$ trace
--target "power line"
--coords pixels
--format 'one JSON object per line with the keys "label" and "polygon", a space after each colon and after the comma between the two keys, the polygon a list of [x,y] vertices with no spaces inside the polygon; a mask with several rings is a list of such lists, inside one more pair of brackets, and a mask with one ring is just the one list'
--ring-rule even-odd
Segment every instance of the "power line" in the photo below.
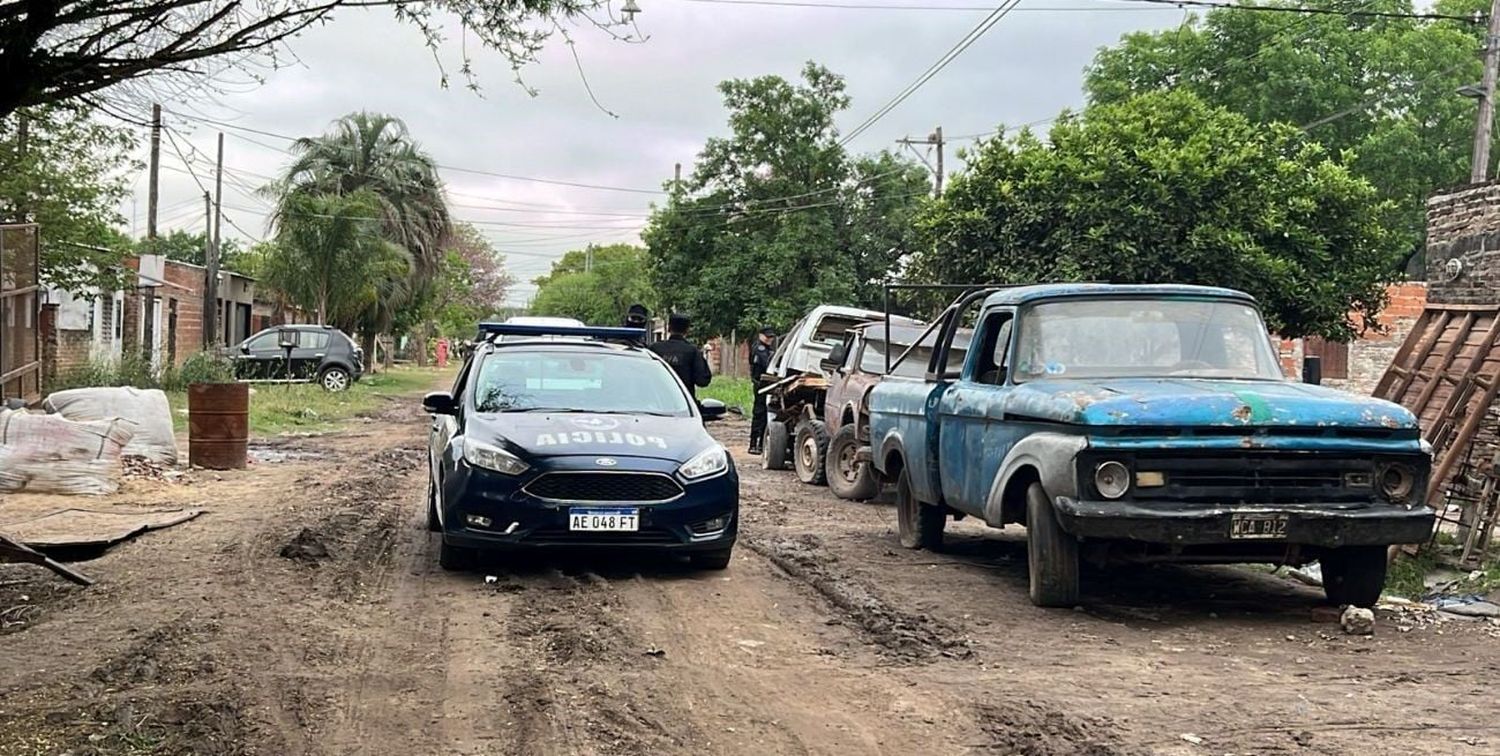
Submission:
{"label": "power line", "polygon": [[845,138],[840,141],[840,145],[846,145],[863,133],[912,95],[992,28],[1019,4],[1020,0],[1003,0],[1002,4],[998,6],[916,79],[887,103],[851,131]]}
{"label": "power line", "polygon": [[1140,3],[1170,6],[1178,8],[1191,7],[1215,10],[1229,10],[1251,12],[1296,14],[1309,16],[1318,15],[1330,15],[1348,18],[1378,18],[1420,20],[1450,20],[1472,24],[1481,23],[1485,20],[1483,16],[1465,16],[1436,13],[1412,13],[1358,10],[1347,11],[1330,8],[1214,2],[1210,0],[1111,0],[1115,2]]}

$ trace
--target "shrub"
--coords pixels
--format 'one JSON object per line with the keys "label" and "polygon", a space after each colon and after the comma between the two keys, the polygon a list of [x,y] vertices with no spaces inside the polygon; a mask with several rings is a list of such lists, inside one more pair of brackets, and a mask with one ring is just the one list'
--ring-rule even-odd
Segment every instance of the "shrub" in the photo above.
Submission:
{"label": "shrub", "polygon": [[232,360],[215,352],[203,351],[190,356],[176,375],[182,386],[198,383],[231,383],[235,381],[234,368]]}

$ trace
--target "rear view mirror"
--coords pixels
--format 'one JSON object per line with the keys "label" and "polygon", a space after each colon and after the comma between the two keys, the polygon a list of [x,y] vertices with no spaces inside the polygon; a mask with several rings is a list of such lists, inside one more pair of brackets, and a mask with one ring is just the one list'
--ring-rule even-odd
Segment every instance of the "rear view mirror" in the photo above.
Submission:
{"label": "rear view mirror", "polygon": [[457,413],[459,403],[449,392],[432,392],[424,396],[422,403],[424,410],[431,414],[438,415],[453,415]]}
{"label": "rear view mirror", "polygon": [[708,421],[720,419],[727,413],[727,407],[723,402],[715,399],[702,399],[699,405],[701,414],[704,420]]}
{"label": "rear view mirror", "polygon": [[820,361],[820,365],[823,370],[831,372],[840,369],[843,365],[847,358],[847,346],[841,343],[832,347],[829,356]]}

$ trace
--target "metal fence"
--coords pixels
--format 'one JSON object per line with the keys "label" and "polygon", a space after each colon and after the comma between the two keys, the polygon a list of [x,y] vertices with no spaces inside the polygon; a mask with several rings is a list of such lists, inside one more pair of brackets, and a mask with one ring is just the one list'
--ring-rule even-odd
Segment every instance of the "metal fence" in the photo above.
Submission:
{"label": "metal fence", "polygon": [[38,303],[41,292],[39,277],[39,232],[36,224],[0,225],[0,401],[18,398],[27,401],[37,399],[41,389],[41,358]]}

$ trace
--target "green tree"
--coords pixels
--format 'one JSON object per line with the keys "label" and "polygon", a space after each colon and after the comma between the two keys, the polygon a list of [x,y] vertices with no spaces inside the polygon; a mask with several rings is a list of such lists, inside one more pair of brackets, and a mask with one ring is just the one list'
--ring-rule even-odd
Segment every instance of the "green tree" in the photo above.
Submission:
{"label": "green tree", "polygon": [[[207,232],[190,232],[179,229],[175,229],[164,235],[160,235],[154,240],[142,239],[135,244],[136,254],[159,254],[176,261],[202,266],[206,265]],[[220,262],[221,268],[240,272],[241,257],[247,252],[235,239],[221,239]]]}
{"label": "green tree", "polygon": [[[42,278],[46,283],[76,292],[93,287],[112,289],[122,280],[121,262],[130,250],[129,240],[116,229],[125,221],[117,209],[130,190],[127,172],[138,166],[130,156],[137,143],[131,130],[100,123],[88,109],[73,107],[33,108],[0,120],[0,223],[37,222],[41,228]],[[26,122],[24,148],[21,137],[21,123]]]}
{"label": "green tree", "polygon": [[1145,94],[1060,119],[1045,142],[1028,132],[983,142],[919,223],[931,244],[913,260],[919,278],[953,283],[1097,280],[1130,283],[1177,282],[1227,286],[1249,292],[1261,301],[1271,326],[1286,337],[1314,334],[1345,340],[1371,323],[1385,302],[1384,286],[1404,248],[1400,235],[1386,227],[1388,204],[1379,200],[1373,187],[1298,129],[1282,124],[1260,125],[1224,108],[1209,106],[1188,91]]}
{"label": "green tree", "polygon": [[911,219],[930,189],[925,171],[915,164],[887,153],[852,158],[840,144],[834,118],[850,104],[842,77],[809,62],[798,85],[777,76],[723,82],[719,88],[728,111],[729,136],[709,138],[690,177],[677,186],[667,205],[655,211],[644,237],[650,251],[652,279],[661,304],[694,315],[700,334],[747,331],[765,324],[786,326],[817,303],[872,304],[878,301],[879,284],[915,246]]}
{"label": "green tree", "polygon": [[[1101,50],[1086,73],[1086,88],[1091,104],[1117,103],[1144,92],[1184,89],[1212,104],[1241,113],[1257,124],[1285,123],[1301,126],[1334,154],[1351,150],[1350,170],[1370,180],[1382,199],[1391,199],[1408,252],[1419,253],[1425,228],[1424,201],[1433,190],[1467,181],[1475,103],[1454,93],[1458,87],[1479,81],[1482,66],[1474,50],[1482,46],[1483,24],[1443,19],[1429,20],[1332,14],[1303,16],[1230,10],[1214,10],[1179,29],[1128,34],[1115,46]],[[1272,0],[1271,5],[1342,11],[1413,13],[1410,0]],[[1433,11],[1467,18],[1489,7],[1478,0],[1442,0]]]}
{"label": "green tree", "polygon": [[401,251],[384,239],[374,214],[380,199],[366,190],[347,195],[298,193],[282,205],[276,240],[266,251],[262,272],[265,282],[299,306],[316,314],[319,324],[335,324],[348,330],[380,294],[379,283],[394,268],[406,264]]}
{"label": "green tree", "polygon": [[477,323],[496,314],[502,309],[513,278],[505,268],[504,259],[473,225],[460,223],[455,226],[455,232],[450,239],[436,285],[431,319],[435,320],[440,334],[448,336],[472,336]]}
{"label": "green tree", "polygon": [[631,303],[651,304],[654,299],[649,276],[646,250],[629,244],[611,244],[570,251],[554,263],[549,274],[533,279],[538,288],[530,308],[537,315],[572,317],[587,323],[599,325],[618,325]]}

